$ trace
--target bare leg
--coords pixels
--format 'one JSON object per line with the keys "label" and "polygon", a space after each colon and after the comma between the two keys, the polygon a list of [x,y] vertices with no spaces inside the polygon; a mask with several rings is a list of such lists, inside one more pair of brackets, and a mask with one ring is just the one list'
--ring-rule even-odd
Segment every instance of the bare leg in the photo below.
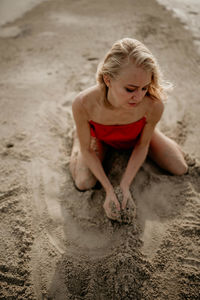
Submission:
{"label": "bare leg", "polygon": [[[75,183],[78,189],[82,190],[86,190],[91,188],[96,184],[97,180],[96,178],[89,169],[85,163],[80,150],[80,146],[78,138],[76,132],[75,132],[74,136],[74,140],[72,150],[70,161],[70,170]],[[105,148],[100,141],[93,137],[91,139],[91,148],[95,151],[97,155],[100,159],[102,162],[105,155],[106,150]]]}
{"label": "bare leg", "polygon": [[188,167],[184,159],[183,153],[177,143],[166,136],[157,129],[155,129],[155,130],[150,143],[149,154],[150,158],[151,158],[162,168],[168,171],[173,174],[178,175],[182,175],[186,173],[188,169]]}

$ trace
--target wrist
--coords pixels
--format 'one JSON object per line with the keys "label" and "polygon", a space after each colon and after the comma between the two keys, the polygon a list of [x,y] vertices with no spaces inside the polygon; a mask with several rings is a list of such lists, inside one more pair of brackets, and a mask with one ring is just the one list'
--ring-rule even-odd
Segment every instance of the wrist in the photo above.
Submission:
{"label": "wrist", "polygon": [[120,188],[123,190],[129,190],[130,185],[126,182],[122,180],[120,183]]}
{"label": "wrist", "polygon": [[105,191],[107,194],[115,192],[114,191],[114,189],[112,185],[109,185],[104,187]]}

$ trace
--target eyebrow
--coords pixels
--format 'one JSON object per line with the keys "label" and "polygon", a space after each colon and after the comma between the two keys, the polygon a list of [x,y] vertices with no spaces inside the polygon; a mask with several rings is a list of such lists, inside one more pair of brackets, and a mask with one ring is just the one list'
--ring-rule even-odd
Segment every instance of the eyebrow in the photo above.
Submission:
{"label": "eyebrow", "polygon": [[[138,88],[139,86],[131,84],[126,85],[129,86]],[[151,82],[149,83],[142,87],[145,87],[151,84]]]}

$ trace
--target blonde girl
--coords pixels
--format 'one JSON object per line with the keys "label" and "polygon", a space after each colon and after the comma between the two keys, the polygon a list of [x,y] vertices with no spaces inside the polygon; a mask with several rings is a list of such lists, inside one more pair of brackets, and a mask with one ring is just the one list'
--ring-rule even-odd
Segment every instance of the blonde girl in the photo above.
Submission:
{"label": "blonde girl", "polygon": [[[92,188],[95,184],[97,180],[101,183],[106,193],[105,201],[103,205],[106,215],[113,220],[117,217],[117,213],[113,213],[111,208],[114,204],[117,212],[126,207],[127,200],[132,198],[129,190],[130,186],[138,171],[148,155],[162,168],[176,175],[181,175],[187,172],[188,168],[180,148],[174,141],[167,137],[156,128],[164,110],[165,88],[159,68],[155,58],[146,46],[137,40],[129,38],[124,38],[114,43],[112,47],[98,67],[96,78],[97,78],[97,84],[81,92],[75,99],[72,105],[73,114],[76,126],[76,132],[74,136],[74,142],[72,150],[70,166],[71,174],[78,189],[85,190]],[[114,189],[103,168],[102,163],[106,151],[107,145],[119,149],[131,149],[132,151],[124,173],[119,184],[123,196],[121,208]]]}

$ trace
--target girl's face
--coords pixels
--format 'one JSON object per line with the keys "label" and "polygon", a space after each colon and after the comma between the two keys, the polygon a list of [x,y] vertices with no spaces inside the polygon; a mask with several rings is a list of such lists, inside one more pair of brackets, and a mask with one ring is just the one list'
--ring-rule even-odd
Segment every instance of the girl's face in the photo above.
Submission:
{"label": "girl's face", "polygon": [[106,83],[108,87],[108,100],[114,107],[119,108],[121,107],[129,109],[137,106],[141,103],[145,96],[151,83],[152,73],[144,70],[140,67],[135,66],[134,64],[130,64],[122,69],[117,79],[108,78],[104,78]]}

